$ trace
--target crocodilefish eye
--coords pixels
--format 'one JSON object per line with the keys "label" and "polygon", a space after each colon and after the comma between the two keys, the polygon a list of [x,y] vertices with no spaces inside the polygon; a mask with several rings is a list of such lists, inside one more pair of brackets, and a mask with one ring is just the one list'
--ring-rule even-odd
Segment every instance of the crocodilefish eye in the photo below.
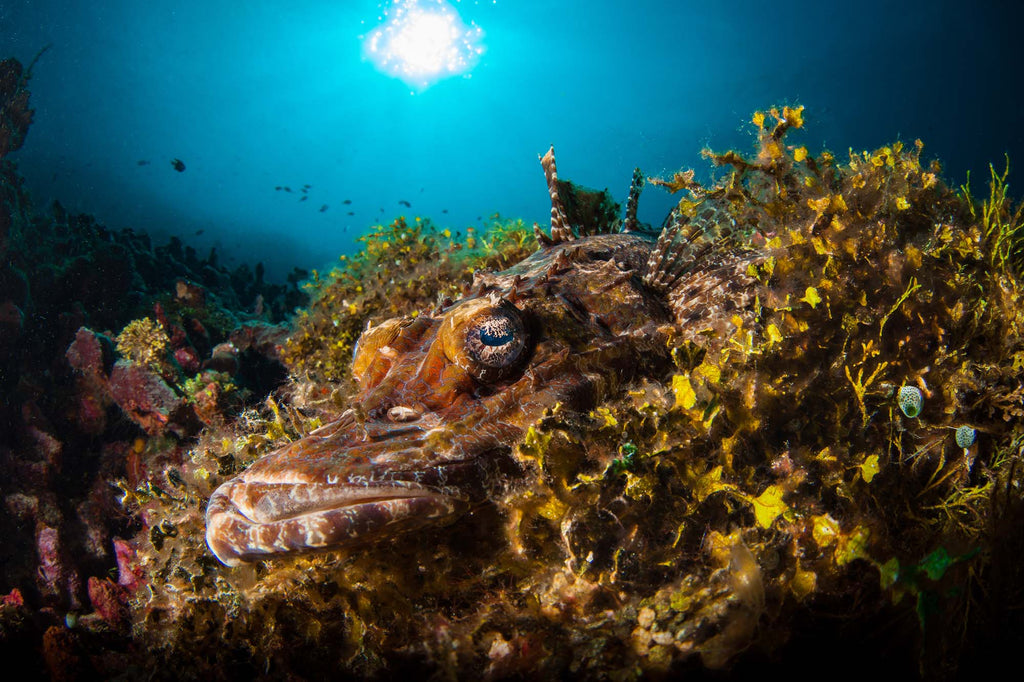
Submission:
{"label": "crocodilefish eye", "polygon": [[491,382],[506,377],[517,365],[524,355],[527,346],[528,336],[521,314],[513,304],[503,300],[495,304],[486,300],[479,300],[463,306],[452,314],[443,331],[445,352],[451,361],[463,368],[480,382]]}
{"label": "crocodilefish eye", "polygon": [[503,305],[473,321],[466,337],[467,351],[474,360],[484,366],[497,369],[513,365],[519,359],[525,344],[525,330],[517,310],[510,305]]}

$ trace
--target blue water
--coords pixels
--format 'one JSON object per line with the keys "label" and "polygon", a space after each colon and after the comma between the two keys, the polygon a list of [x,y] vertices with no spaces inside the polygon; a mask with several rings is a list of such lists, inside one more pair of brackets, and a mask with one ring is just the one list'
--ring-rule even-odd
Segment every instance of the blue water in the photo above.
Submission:
{"label": "blue water", "polygon": [[[921,137],[926,157],[942,159],[950,182],[988,177],[987,163],[1024,158],[1020,97],[1024,60],[1019,59],[1020,3],[890,2],[680,2],[644,0],[481,0],[450,3],[467,25],[480,27],[484,51],[473,70],[421,89],[381,72],[365,55],[364,38],[383,22],[389,4],[357,0],[289,2],[1,0],[0,57],[15,56],[26,65],[43,45],[53,44],[36,66],[30,88],[37,117],[22,150],[13,154],[39,206],[57,198],[71,210],[92,213],[110,227],[137,227],[159,236],[179,234],[202,249],[219,244],[222,258],[267,262],[269,275],[280,277],[293,265],[319,267],[354,249],[354,239],[374,222],[402,214],[427,216],[439,225],[461,229],[495,213],[545,222],[549,206],[537,155],[555,143],[561,176],[625,197],[634,165],[651,174],[670,173],[685,165],[706,171],[700,148],[750,147],[749,117],[753,110],[777,103],[806,105],[807,128],[793,138],[814,150],[824,145],[838,153]],[[640,219],[659,225],[672,199],[652,188],[641,201]],[[177,157],[187,166],[180,174],[170,164]]]}

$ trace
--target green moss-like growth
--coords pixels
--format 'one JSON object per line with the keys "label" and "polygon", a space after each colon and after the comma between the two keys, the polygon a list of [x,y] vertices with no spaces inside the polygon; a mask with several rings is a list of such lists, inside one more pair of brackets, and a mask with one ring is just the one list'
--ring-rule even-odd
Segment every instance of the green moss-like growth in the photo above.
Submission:
{"label": "green moss-like growth", "polygon": [[[223,666],[288,675],[425,675],[629,679],[700,666],[740,665],[763,652],[777,653],[810,617],[820,639],[789,656],[806,672],[848,671],[895,652],[896,672],[949,673],[958,661],[991,664],[1013,615],[999,607],[1024,599],[1021,563],[1024,418],[1024,314],[1016,248],[1022,218],[1005,197],[1005,176],[993,175],[993,194],[982,205],[942,184],[937,165],[921,166],[922,145],[895,144],[843,160],[787,143],[786,133],[803,125],[801,108],[756,113],[756,154],[705,153],[724,175],[705,187],[687,172],[660,183],[681,194],[678,211],[694,215],[711,201],[766,257],[752,267],[759,311],[712,352],[691,341],[672,340],[673,370],[643,380],[585,415],[554,408],[530,428],[516,452],[528,474],[501,498],[452,524],[348,553],[281,559],[231,570],[217,564],[203,546],[203,504],[213,488],[268,448],[307,433],[321,422],[295,409],[317,380],[341,382],[356,338],[367,320],[411,313],[458,294],[475,266],[503,267],[527,251],[522,226],[514,226],[491,247],[460,260],[468,250],[420,222],[397,221],[367,237],[364,251],[315,287],[318,296],[289,343],[289,362],[298,376],[292,405],[269,401],[263,413],[247,412],[232,431],[207,432],[182,470],[169,477],[171,494],[136,499],[150,528],[161,528],[159,547],[145,531],[138,541],[150,584],[132,602],[136,626],[161,660],[189,651],[198,676]],[[900,387],[913,385],[924,395],[919,415],[907,419],[896,401]],[[977,439],[964,448],[950,434],[964,423],[976,430]]]}

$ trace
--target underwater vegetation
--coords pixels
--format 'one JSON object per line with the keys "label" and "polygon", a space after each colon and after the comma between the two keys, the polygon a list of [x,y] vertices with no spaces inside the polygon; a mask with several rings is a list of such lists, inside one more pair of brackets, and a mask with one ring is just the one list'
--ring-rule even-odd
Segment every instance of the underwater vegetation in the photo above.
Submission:
{"label": "underwater vegetation", "polygon": [[[566,677],[628,679],[708,670],[759,673],[779,663],[788,673],[874,670],[939,677],[986,670],[1014,656],[1022,639],[1023,568],[1024,326],[1022,212],[1009,201],[1007,173],[993,171],[987,198],[942,183],[939,165],[922,163],[920,142],[837,156],[790,140],[804,122],[801,107],[782,107],[753,115],[754,151],[705,152],[715,176],[701,184],[692,170],[650,182],[678,196],[667,266],[641,272],[648,259],[599,259],[594,245],[622,226],[640,242],[635,205],[643,175],[635,176],[624,218],[605,195],[548,176],[556,210],[550,234],[498,216],[487,229],[454,235],[417,218],[374,227],[358,254],[307,280],[308,306],[293,289],[277,292],[281,312],[302,304],[286,333],[258,301],[258,282],[172,248],[183,270],[147,281],[130,305],[114,306],[115,293],[58,310],[57,284],[93,273],[88,260],[27,257],[71,233],[94,234],[96,259],[112,244],[133,255],[125,282],[148,272],[143,234],[111,234],[83,217],[35,216],[9,162],[3,160],[4,240],[23,240],[30,224],[49,237],[7,251],[4,296],[16,310],[0,320],[17,332],[44,317],[62,322],[44,347],[2,346],[5,430],[2,489],[8,512],[0,627],[5,657],[30,651],[53,677],[233,678],[238,677]],[[519,276],[517,305],[547,316],[524,326],[531,336],[511,365],[537,360],[554,341],[573,345],[513,395],[539,409],[507,443],[508,468],[462,514],[405,534],[380,534],[338,551],[280,556],[226,568],[205,543],[207,504],[215,489],[339,417],[381,371],[364,353],[382,348],[379,330],[420,328]],[[639,313],[627,322],[588,305],[647,287]],[[699,296],[676,287],[710,258],[729,262],[729,278],[720,268]],[[560,372],[577,362],[588,370],[568,401],[557,392]],[[495,322],[480,339],[495,348],[519,333]],[[515,377],[501,369],[490,396],[508,395]],[[650,332],[619,338],[622,323]],[[39,367],[59,368],[56,389]],[[36,262],[56,263],[49,275],[33,269]]]}
{"label": "underwater vegetation", "polygon": [[510,451],[518,468],[489,497],[449,524],[383,538],[346,551],[287,556],[227,569],[210,555],[204,543],[204,509],[211,492],[267,452],[299,440],[340,413],[358,389],[349,378],[352,347],[364,328],[397,316],[411,322],[475,290],[470,271],[510,266],[534,247],[522,224],[499,223],[497,233],[454,238],[403,218],[368,235],[362,253],[309,283],[317,298],[299,318],[283,354],[293,379],[259,409],[202,432],[187,458],[124,496],[125,512],[145,521],[132,543],[140,587],[126,599],[134,636],[147,643],[149,660],[188,662],[188,675],[229,675],[245,670],[305,676],[331,669],[380,678],[412,673],[501,678],[534,675],[627,679],[675,671],[745,667],[782,657],[809,670],[840,661],[848,669],[872,665],[938,677],[1004,660],[1022,635],[1018,614],[1004,607],[1021,599],[1021,453],[1024,400],[1019,218],[1006,195],[1006,175],[993,173],[990,198],[975,202],[968,187],[951,190],[921,158],[923,144],[894,144],[840,159],[790,142],[786,134],[804,124],[800,107],[755,113],[754,154],[705,152],[719,173],[711,184],[698,184],[692,171],[654,181],[680,196],[674,219],[683,225],[709,221],[749,258],[742,304],[720,333],[663,334],[655,361],[615,388],[599,390],[589,410],[558,401],[545,407]]}

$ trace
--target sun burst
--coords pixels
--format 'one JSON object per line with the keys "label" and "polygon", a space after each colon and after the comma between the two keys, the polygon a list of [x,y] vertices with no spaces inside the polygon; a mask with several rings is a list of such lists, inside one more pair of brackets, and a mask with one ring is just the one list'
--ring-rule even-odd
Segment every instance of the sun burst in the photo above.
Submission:
{"label": "sun burst", "polygon": [[481,29],[474,24],[466,25],[453,7],[443,0],[396,0],[386,14],[387,20],[365,38],[365,53],[382,72],[400,79],[416,89],[423,90],[439,80],[453,75],[468,74],[483,52]]}

